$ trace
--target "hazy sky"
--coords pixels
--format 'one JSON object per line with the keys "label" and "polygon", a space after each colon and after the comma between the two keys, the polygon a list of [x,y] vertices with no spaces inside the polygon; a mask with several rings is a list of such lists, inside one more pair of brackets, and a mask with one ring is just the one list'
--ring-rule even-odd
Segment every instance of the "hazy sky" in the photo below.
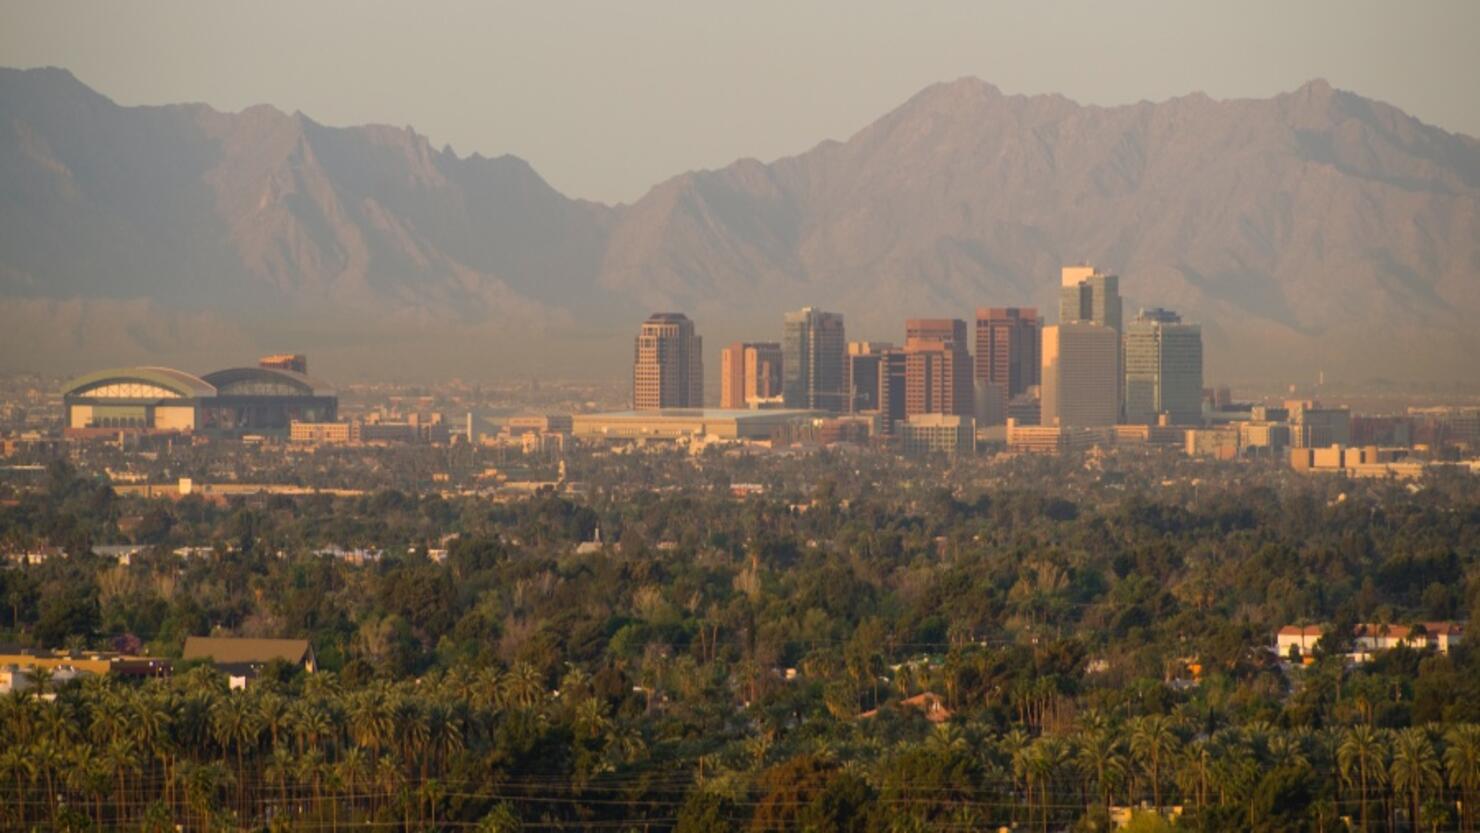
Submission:
{"label": "hazy sky", "polygon": [[1315,77],[1393,104],[1446,129],[1480,136],[1479,2],[1172,2],[933,2],[888,4],[745,0],[738,2],[372,2],[361,0],[92,2],[0,0],[0,65],[64,67],[123,105],[199,100],[229,111],[264,102],[335,125],[377,122],[411,126],[461,153],[517,154],[569,196],[629,202],[658,181],[686,169],[721,166],[745,155],[769,159],[802,151],[825,138],[843,138],[933,82],[974,74],[1012,93],[1059,92],[1084,103],[1115,104],[1203,91],[1216,97],[1269,96]]}

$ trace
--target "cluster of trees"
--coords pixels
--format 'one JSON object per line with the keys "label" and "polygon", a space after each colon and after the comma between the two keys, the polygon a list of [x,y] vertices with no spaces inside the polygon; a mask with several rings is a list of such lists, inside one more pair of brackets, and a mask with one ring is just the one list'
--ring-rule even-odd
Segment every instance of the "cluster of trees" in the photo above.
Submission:
{"label": "cluster of trees", "polygon": [[1010,824],[1025,830],[1108,829],[1113,806],[1135,804],[1180,813],[1179,826],[1195,830],[1475,830],[1480,779],[1480,724],[1467,722],[1388,729],[1365,723],[1319,728],[1254,721],[1236,724],[1195,698],[1165,713],[1123,705],[1110,712],[1091,707],[1059,726],[1037,729],[977,715],[932,726],[907,712],[882,712],[871,720],[833,721],[774,703],[745,716],[713,712],[702,680],[671,709],[636,709],[621,673],[591,675],[572,667],[553,691],[534,667],[518,662],[506,671],[461,668],[413,680],[348,686],[333,672],[305,676],[286,666],[273,667],[246,691],[227,691],[222,678],[204,665],[134,686],[97,678],[60,687],[49,701],[30,694],[0,698],[0,825],[15,830],[358,829],[368,824],[407,830],[463,829],[802,830],[900,831],[989,829]]}
{"label": "cluster of trees", "polygon": [[[1475,829],[1473,794],[1480,786],[1480,652],[1463,644],[1446,657],[1401,648],[1355,668],[1340,656],[1353,623],[1463,619],[1480,606],[1480,490],[1471,476],[1433,477],[1418,486],[1290,476],[1273,468],[1188,465],[1156,458],[1027,460],[993,468],[827,455],[777,467],[767,495],[733,500],[727,482],[761,482],[753,460],[612,457],[613,470],[698,479],[692,487],[662,491],[600,490],[580,502],[549,494],[507,504],[387,491],[356,499],[274,497],[230,502],[127,500],[65,467],[0,511],[0,544],[65,543],[70,557],[0,571],[0,638],[35,644],[103,647],[127,633],[160,654],[177,656],[185,635],[214,632],[311,638],[324,674],[272,668],[245,692],[229,692],[212,669],[181,664],[171,680],[89,681],[3,700],[0,778],[15,794],[4,823],[45,829],[240,828],[323,829],[367,821],[402,829],[486,828],[928,830],[1016,824],[1025,829],[1106,828],[1110,806],[1181,807],[1187,829],[1342,829],[1343,817],[1367,830]],[[1291,667],[1268,649],[1280,624],[1330,622],[1317,663]],[[125,540],[152,545],[128,565],[85,554],[90,543]],[[359,565],[313,552],[328,545],[383,548],[381,559]],[[928,716],[905,701],[928,691],[945,710]],[[180,559],[172,549],[208,545],[210,555]],[[576,550],[601,530],[604,548]]]}

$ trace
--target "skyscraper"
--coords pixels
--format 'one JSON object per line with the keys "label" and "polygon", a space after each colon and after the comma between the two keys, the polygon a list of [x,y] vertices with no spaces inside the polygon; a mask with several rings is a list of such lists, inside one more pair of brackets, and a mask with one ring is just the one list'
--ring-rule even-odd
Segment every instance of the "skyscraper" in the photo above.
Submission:
{"label": "skyscraper", "polygon": [[967,348],[967,327],[964,321],[957,319],[909,319],[906,326],[906,383],[905,412],[910,417],[927,413],[971,416],[974,412],[971,357]]}
{"label": "skyscraper", "polygon": [[983,307],[976,310],[976,343],[975,380],[978,385],[996,387],[1004,403],[1040,382],[1040,322],[1036,308],[993,308]]}
{"label": "skyscraper", "polygon": [[1112,328],[1118,333],[1123,333],[1123,306],[1118,287],[1118,276],[1101,274],[1092,266],[1063,267],[1061,273],[1060,310],[1060,323],[1081,322],[1091,322]]}
{"label": "skyscraper", "polygon": [[849,391],[851,412],[873,411],[880,409],[880,373],[885,353],[894,349],[892,344],[880,342],[848,342],[847,349],[845,371],[846,385]]}
{"label": "skyscraper", "polygon": [[655,313],[644,322],[635,341],[633,388],[633,408],[640,410],[671,408],[703,407],[703,391],[702,338],[695,333],[693,322],[681,313]]}
{"label": "skyscraper", "polygon": [[721,350],[721,407],[739,409],[754,407],[760,403],[780,396],[782,387],[782,353],[780,344],[773,342],[736,342]]}
{"label": "skyscraper", "polygon": [[1183,322],[1176,313],[1160,308],[1142,309],[1136,319],[1127,325],[1123,340],[1125,369],[1124,380],[1124,405],[1126,422],[1140,424],[1156,424],[1160,415],[1165,414],[1171,424],[1197,424],[1202,418],[1203,353],[1200,326]]}
{"label": "skyscraper", "polygon": [[784,402],[787,407],[843,412],[847,409],[848,399],[844,367],[845,347],[844,316],[807,307],[786,315],[784,320],[783,357],[782,365]]}
{"label": "skyscraper", "polygon": [[1096,323],[1072,322],[1043,328],[1041,423],[1045,426],[1072,427],[1114,426],[1118,418],[1119,365],[1120,338],[1115,330]]}
{"label": "skyscraper", "polygon": [[[1123,304],[1118,287],[1118,276],[1100,274],[1092,265],[1064,266],[1061,271],[1060,323],[1083,322],[1095,323],[1113,329],[1119,337],[1124,337],[1123,316]],[[1117,351],[1116,379],[1120,379],[1124,360],[1123,343]],[[1123,411],[1122,384],[1116,382],[1117,416]]]}

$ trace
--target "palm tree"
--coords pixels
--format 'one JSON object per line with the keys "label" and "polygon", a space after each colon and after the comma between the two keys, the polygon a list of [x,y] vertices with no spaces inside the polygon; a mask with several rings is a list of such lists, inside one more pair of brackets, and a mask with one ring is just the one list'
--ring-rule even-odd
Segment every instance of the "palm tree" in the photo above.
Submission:
{"label": "palm tree", "polygon": [[268,732],[271,747],[275,749],[279,746],[280,735],[290,724],[290,712],[282,697],[272,693],[267,693],[259,698],[257,704],[257,714],[259,723]]}
{"label": "palm tree", "polygon": [[1207,807],[1209,785],[1216,777],[1215,745],[1207,739],[1198,738],[1186,747],[1182,756],[1178,779],[1184,795],[1193,796],[1199,809]]}
{"label": "palm tree", "polygon": [[237,797],[239,809],[244,809],[244,761],[245,751],[249,744],[254,745],[259,731],[256,721],[256,713],[242,696],[228,696],[215,704],[211,711],[211,728],[213,736],[224,752],[234,748],[236,761],[235,780],[238,788]]}
{"label": "palm tree", "polygon": [[1369,830],[1369,788],[1382,783],[1385,772],[1386,742],[1382,732],[1367,724],[1360,724],[1348,730],[1337,748],[1337,760],[1341,777],[1349,784],[1355,783],[1358,787],[1361,812],[1361,823],[1364,833]]}
{"label": "palm tree", "polygon": [[1060,738],[1055,736],[1047,735],[1039,738],[1032,746],[1033,754],[1030,764],[1036,771],[1040,794],[1040,828],[1043,833],[1047,833],[1051,809],[1049,801],[1049,791],[1057,776],[1072,759],[1070,747]]}
{"label": "palm tree", "polygon": [[1042,765],[1038,758],[1040,752],[1031,745],[1023,745],[1014,751],[1011,758],[1011,764],[1014,777],[1024,785],[1025,803],[1027,814],[1026,825],[1029,830],[1033,829],[1034,807],[1037,779]]}
{"label": "palm tree", "polygon": [[1126,764],[1123,747],[1117,734],[1106,727],[1088,729],[1079,736],[1077,757],[1080,768],[1094,779],[1100,803],[1108,812],[1112,780],[1122,775]]}
{"label": "palm tree", "polygon": [[92,817],[93,826],[100,829],[103,824],[102,798],[108,787],[111,776],[107,763],[94,752],[94,747],[88,743],[74,747],[70,752],[65,778],[68,786],[74,794],[93,797]]}
{"label": "palm tree", "polygon": [[319,747],[321,740],[330,734],[332,726],[328,712],[318,704],[301,700],[292,710],[290,720],[298,754],[303,754],[307,749]]}
{"label": "palm tree", "polygon": [[311,748],[297,758],[296,763],[297,774],[299,783],[306,783],[310,785],[312,798],[311,813],[316,816],[322,800],[321,783],[321,778],[324,765],[324,757],[322,751],[316,748]]}
{"label": "palm tree", "polygon": [[285,747],[279,746],[273,748],[267,761],[263,773],[266,778],[276,781],[278,786],[280,811],[286,811],[289,803],[287,781],[288,775],[295,770],[293,753]]}
{"label": "palm tree", "polygon": [[354,742],[360,746],[370,748],[373,757],[378,757],[380,748],[390,737],[394,729],[393,711],[382,690],[375,689],[359,696],[352,705],[350,715],[350,728]]}
{"label": "palm tree", "polygon": [[505,704],[527,709],[533,707],[544,693],[544,681],[538,670],[528,663],[521,661],[515,663],[501,679],[500,684],[502,697]]}
{"label": "palm tree", "polygon": [[336,777],[344,790],[344,794],[350,797],[350,807],[352,813],[360,785],[365,775],[367,760],[362,750],[357,747],[352,747],[346,751],[335,765]]}
{"label": "palm tree", "polygon": [[1151,780],[1154,806],[1159,814],[1162,807],[1162,767],[1172,756],[1178,740],[1170,719],[1161,715],[1149,715],[1133,721],[1130,743],[1133,753],[1137,755]]}
{"label": "palm tree", "polygon": [[438,703],[432,705],[428,711],[429,733],[428,744],[435,757],[434,761],[438,774],[446,770],[448,757],[462,750],[464,743],[463,727],[459,718],[448,706]]}
{"label": "palm tree", "polygon": [[1461,792],[1461,828],[1467,831],[1474,831],[1474,816],[1472,808],[1472,798],[1480,788],[1480,724],[1460,724],[1450,728],[1445,737],[1444,761],[1450,785]]}
{"label": "palm tree", "polygon": [[116,779],[116,814],[115,825],[122,821],[124,809],[127,805],[127,778],[128,774],[139,770],[135,744],[126,736],[121,735],[114,738],[108,745],[104,754],[104,760]]}
{"label": "palm tree", "polygon": [[13,745],[0,754],[0,780],[12,785],[14,789],[14,802],[13,806],[16,816],[14,829],[23,830],[29,829],[26,823],[27,786],[33,782],[38,772],[34,761],[26,748],[18,745]]}
{"label": "palm tree", "polygon": [[1393,745],[1393,754],[1390,767],[1392,783],[1395,791],[1409,793],[1409,829],[1416,829],[1419,822],[1419,815],[1424,789],[1442,789],[1443,778],[1438,756],[1426,730],[1420,727],[1413,727],[1397,733]]}
{"label": "palm tree", "polygon": [[61,750],[53,739],[43,735],[29,748],[46,785],[46,801],[50,810],[50,821],[54,830],[57,826],[57,793],[55,787],[55,777],[64,763]]}

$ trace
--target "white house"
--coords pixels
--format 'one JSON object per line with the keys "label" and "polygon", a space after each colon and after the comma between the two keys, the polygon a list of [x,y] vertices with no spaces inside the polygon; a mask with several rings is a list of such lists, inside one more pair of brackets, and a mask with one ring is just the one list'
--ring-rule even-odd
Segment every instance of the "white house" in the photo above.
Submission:
{"label": "white house", "polygon": [[1308,625],[1302,626],[1288,625],[1281,628],[1276,635],[1276,651],[1280,657],[1288,657],[1293,647],[1302,658],[1311,654],[1320,638],[1324,635],[1326,628],[1320,625]]}

